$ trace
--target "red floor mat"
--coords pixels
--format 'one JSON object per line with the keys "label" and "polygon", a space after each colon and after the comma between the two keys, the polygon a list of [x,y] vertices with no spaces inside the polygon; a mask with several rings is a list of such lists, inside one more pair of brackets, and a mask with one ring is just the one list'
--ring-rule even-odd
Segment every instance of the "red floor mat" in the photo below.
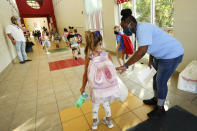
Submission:
{"label": "red floor mat", "polygon": [[84,59],[80,58],[76,59],[78,60],[72,59],[62,60],[53,62],[49,62],[49,65],[50,71],[58,70],[66,68],[68,68],[76,66],[84,65],[85,62]]}

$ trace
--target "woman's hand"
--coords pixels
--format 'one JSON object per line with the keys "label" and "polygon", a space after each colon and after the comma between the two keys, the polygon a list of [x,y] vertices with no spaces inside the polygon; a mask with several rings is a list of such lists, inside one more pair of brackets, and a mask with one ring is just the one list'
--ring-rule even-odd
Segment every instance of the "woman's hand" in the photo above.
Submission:
{"label": "woman's hand", "polygon": [[84,92],[85,92],[85,88],[82,87],[80,90],[81,94]]}
{"label": "woman's hand", "polygon": [[119,73],[121,74],[126,71],[126,68],[123,66],[119,66],[121,67],[117,67],[116,70],[121,72]]}

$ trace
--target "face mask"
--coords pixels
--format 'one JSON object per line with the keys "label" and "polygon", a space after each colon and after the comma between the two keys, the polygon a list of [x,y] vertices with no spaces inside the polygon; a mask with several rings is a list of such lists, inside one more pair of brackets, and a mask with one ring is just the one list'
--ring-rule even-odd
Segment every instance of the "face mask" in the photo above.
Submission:
{"label": "face mask", "polygon": [[118,35],[119,32],[115,31],[114,30],[114,34],[117,35]]}
{"label": "face mask", "polygon": [[130,23],[127,28],[123,31],[127,36],[131,36],[133,32],[132,29],[131,27],[130,29]]}

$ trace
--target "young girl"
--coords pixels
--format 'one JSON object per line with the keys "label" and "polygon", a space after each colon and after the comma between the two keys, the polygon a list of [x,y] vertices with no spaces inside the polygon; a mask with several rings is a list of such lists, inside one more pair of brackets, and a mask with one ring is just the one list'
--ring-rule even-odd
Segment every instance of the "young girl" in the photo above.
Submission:
{"label": "young girl", "polygon": [[45,30],[44,32],[43,30],[42,35],[42,37],[41,37],[43,49],[46,49],[46,54],[50,54],[50,52],[48,52],[48,49],[51,45],[48,37]]}
{"label": "young girl", "polygon": [[[77,57],[76,52],[78,48],[79,44],[77,42],[77,38],[74,33],[73,30],[74,29],[70,29],[68,37],[67,37],[70,44],[70,47],[72,50],[73,57],[76,61],[77,59]],[[73,27],[72,26],[72,28],[73,28]]]}
{"label": "young girl", "polygon": [[65,43],[69,42],[68,41],[67,36],[68,38],[69,33],[67,29],[68,28],[64,28],[64,32],[62,38]]}
{"label": "young girl", "polygon": [[113,124],[111,120],[111,114],[110,103],[114,100],[119,99],[120,95],[118,88],[118,82],[115,67],[113,66],[111,56],[106,52],[102,51],[102,37],[98,31],[94,32],[87,31],[85,36],[87,44],[85,50],[85,71],[83,77],[83,82],[82,87],[80,90],[82,94],[85,91],[85,87],[87,82],[88,81],[90,88],[90,94],[92,103],[93,115],[93,121],[92,128],[93,130],[97,129],[97,126],[99,122],[98,116],[98,112],[100,104],[103,104],[104,110],[105,108],[106,117],[102,119],[102,122],[107,125],[108,125],[109,129],[113,127]]}

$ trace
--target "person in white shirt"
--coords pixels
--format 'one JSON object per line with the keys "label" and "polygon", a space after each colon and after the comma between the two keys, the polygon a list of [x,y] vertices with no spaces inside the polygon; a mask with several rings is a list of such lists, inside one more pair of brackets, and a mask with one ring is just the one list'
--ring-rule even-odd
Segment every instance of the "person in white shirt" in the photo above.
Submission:
{"label": "person in white shirt", "polygon": [[19,17],[12,16],[11,18],[11,22],[12,24],[7,26],[6,29],[6,33],[13,44],[14,45],[16,46],[16,51],[19,61],[20,64],[23,64],[28,61],[32,61],[30,60],[28,60],[27,55],[25,51],[26,45],[26,41],[23,31],[24,33],[25,29],[19,25],[20,19]]}

